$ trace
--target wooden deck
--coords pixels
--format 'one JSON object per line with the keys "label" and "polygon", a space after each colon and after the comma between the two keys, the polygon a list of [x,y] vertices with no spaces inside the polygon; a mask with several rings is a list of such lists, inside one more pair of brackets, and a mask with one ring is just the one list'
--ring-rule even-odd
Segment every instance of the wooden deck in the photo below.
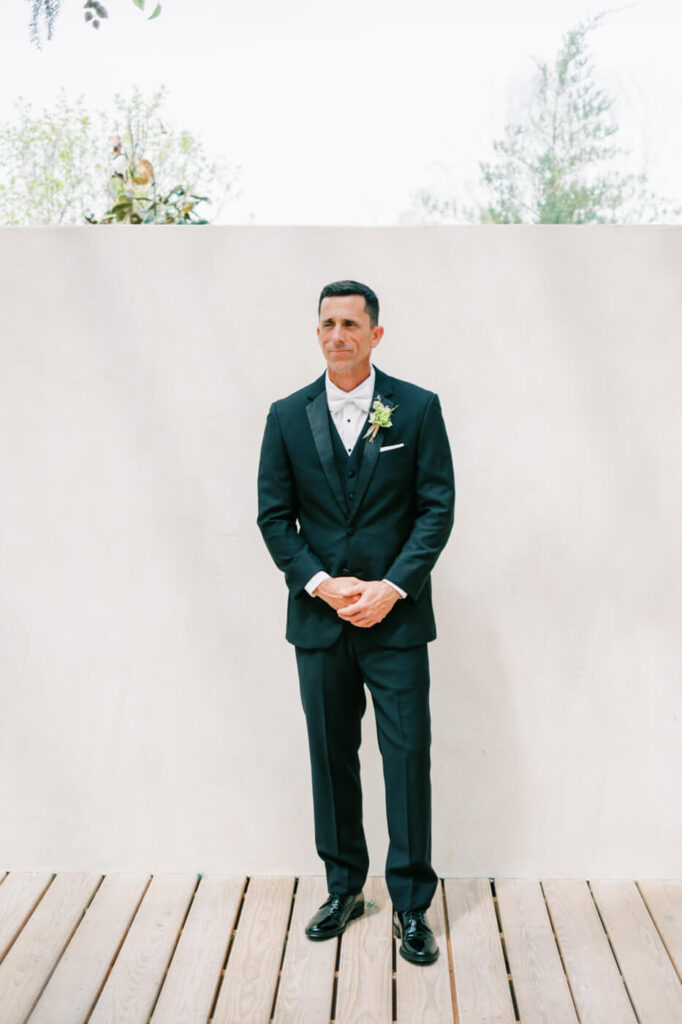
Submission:
{"label": "wooden deck", "polygon": [[345,1024],[515,1024],[682,1024],[682,881],[626,881],[445,879],[428,915],[442,951],[436,964],[417,968],[398,956],[391,929],[391,909],[384,882],[372,877],[364,889],[369,909],[339,940],[311,944],[302,932],[305,923],[327,894],[321,877],[236,877],[188,874],[149,875],[13,871],[0,876],[0,1024],[194,1024],[328,1023]]}

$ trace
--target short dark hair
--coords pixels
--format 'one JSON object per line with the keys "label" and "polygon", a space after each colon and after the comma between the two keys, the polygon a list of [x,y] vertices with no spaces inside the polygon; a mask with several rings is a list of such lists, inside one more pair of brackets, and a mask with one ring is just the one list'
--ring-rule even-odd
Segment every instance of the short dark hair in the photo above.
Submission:
{"label": "short dark hair", "polygon": [[356,295],[362,296],[365,301],[365,310],[369,315],[371,327],[376,327],[379,321],[379,302],[376,294],[369,286],[353,280],[343,280],[329,283],[322,289],[318,304],[318,318],[323,299],[327,297],[342,297]]}

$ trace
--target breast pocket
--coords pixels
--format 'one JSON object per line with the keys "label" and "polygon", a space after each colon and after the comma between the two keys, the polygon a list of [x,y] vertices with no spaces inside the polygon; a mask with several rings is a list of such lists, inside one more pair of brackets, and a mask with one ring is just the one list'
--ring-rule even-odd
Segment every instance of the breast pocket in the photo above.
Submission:
{"label": "breast pocket", "polygon": [[386,483],[392,480],[401,480],[411,474],[413,468],[412,463],[412,453],[410,448],[406,443],[400,442],[385,443],[379,451],[376,470],[379,479]]}

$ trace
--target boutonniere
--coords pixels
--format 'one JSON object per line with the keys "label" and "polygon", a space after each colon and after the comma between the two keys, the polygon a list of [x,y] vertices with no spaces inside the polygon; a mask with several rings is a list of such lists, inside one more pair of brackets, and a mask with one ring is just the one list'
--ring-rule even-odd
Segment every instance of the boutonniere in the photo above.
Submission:
{"label": "boutonniere", "polygon": [[363,439],[369,437],[371,443],[373,442],[380,428],[388,428],[392,426],[391,419],[392,414],[398,406],[390,406],[382,404],[380,395],[373,402],[372,411],[369,416],[369,421],[371,425],[363,437]]}

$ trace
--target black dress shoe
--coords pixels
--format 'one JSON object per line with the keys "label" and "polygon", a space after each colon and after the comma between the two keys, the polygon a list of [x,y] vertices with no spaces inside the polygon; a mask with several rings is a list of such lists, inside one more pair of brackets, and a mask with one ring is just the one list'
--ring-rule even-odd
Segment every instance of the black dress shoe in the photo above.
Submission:
{"label": "black dress shoe", "polygon": [[432,931],[425,920],[424,911],[393,911],[393,933],[395,937],[403,939],[399,948],[400,954],[408,961],[418,964],[431,964],[437,959],[439,950]]}
{"label": "black dress shoe", "polygon": [[363,892],[347,894],[330,894],[326,900],[311,919],[305,929],[306,935],[312,940],[317,941],[332,938],[343,933],[349,921],[362,915],[365,908]]}

